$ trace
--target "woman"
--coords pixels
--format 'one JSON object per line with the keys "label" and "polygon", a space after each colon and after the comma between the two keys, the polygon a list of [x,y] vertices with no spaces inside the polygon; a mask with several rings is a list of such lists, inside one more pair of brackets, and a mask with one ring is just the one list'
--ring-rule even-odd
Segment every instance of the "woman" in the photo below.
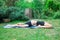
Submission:
{"label": "woman", "polygon": [[20,23],[12,25],[7,25],[3,28],[52,28],[52,25],[47,22],[41,21],[32,20],[30,21],[29,21],[25,23]]}
{"label": "woman", "polygon": [[40,21],[33,20],[29,21],[24,24],[20,23],[19,23],[15,25],[23,28],[52,28],[52,25],[47,22],[41,21]]}

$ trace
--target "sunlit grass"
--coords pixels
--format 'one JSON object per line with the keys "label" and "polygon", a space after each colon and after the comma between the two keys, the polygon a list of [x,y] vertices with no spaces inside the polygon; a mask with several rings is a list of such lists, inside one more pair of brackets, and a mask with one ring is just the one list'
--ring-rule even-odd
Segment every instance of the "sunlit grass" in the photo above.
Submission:
{"label": "sunlit grass", "polygon": [[34,1],[32,0],[25,0],[25,1],[30,3]]}
{"label": "sunlit grass", "polygon": [[[0,30],[0,40],[60,40],[60,19],[55,19],[57,20],[43,20],[46,21],[52,24],[53,25],[53,29],[46,29],[42,28],[38,29],[34,29],[24,28],[26,29],[20,28],[16,28],[6,29],[2,28],[4,24],[5,26],[5,23],[0,24],[1,25]],[[19,22],[23,22],[21,21],[14,21],[7,24],[14,24]]]}

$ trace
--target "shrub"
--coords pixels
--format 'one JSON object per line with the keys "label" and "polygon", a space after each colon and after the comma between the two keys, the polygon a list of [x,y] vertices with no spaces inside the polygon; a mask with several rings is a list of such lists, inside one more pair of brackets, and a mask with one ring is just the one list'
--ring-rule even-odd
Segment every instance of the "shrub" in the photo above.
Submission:
{"label": "shrub", "polygon": [[20,13],[22,12],[12,12],[9,16],[9,17],[11,20],[15,20],[19,19],[20,16],[21,18],[23,14]]}
{"label": "shrub", "polygon": [[16,20],[24,20],[25,21],[30,19],[26,16],[25,17],[24,10],[25,9],[21,9],[16,7],[10,7],[8,8],[4,8],[6,9],[0,8],[0,22],[3,22],[3,19],[10,19],[11,21]]}
{"label": "shrub", "polygon": [[[6,9],[5,14],[5,18],[10,18],[10,15],[14,14],[13,15],[15,14],[13,13],[17,11],[17,8],[14,7],[10,7]],[[11,17],[12,17],[12,16],[11,15]]]}
{"label": "shrub", "polygon": [[60,19],[60,11],[58,11],[54,13],[56,14],[52,17],[55,19]]}
{"label": "shrub", "polygon": [[55,11],[59,10],[59,5],[55,3],[53,2],[55,1],[50,1],[48,5],[49,7],[50,8]]}
{"label": "shrub", "polygon": [[25,19],[24,10],[21,9],[16,7],[9,7],[7,11],[7,13],[9,16],[9,17],[12,21],[15,20],[28,20],[27,16]]}
{"label": "shrub", "polygon": [[44,11],[41,16],[42,16],[43,19],[48,19],[54,16],[54,13],[52,9],[46,9],[48,10],[44,10]]}
{"label": "shrub", "polygon": [[28,17],[24,15],[25,16],[21,15],[23,16],[19,16],[18,19],[18,20],[22,20],[25,21],[29,20],[29,17]]}
{"label": "shrub", "polygon": [[5,9],[0,8],[0,22],[3,22],[4,14],[5,16],[4,10]]}
{"label": "shrub", "polygon": [[3,11],[0,10],[0,22],[2,22],[3,15]]}

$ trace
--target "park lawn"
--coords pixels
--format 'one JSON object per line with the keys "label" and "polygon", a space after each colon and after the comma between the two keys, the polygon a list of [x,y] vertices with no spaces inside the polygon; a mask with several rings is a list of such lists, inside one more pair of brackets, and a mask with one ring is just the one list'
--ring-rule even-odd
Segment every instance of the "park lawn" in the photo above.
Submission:
{"label": "park lawn", "polygon": [[[46,21],[52,24],[53,25],[53,29],[47,29],[41,28],[35,29],[23,28],[14,28],[6,29],[2,27],[8,23],[2,23],[0,25],[0,40],[60,40],[60,19],[56,19],[54,20],[43,20]],[[19,22],[21,21],[14,21],[7,24],[14,24]]]}

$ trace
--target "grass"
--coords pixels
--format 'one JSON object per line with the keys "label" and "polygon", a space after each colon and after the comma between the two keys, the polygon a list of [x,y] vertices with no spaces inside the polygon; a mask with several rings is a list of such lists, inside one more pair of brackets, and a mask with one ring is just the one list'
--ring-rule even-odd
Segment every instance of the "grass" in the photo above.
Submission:
{"label": "grass", "polygon": [[[46,29],[42,28],[38,29],[34,29],[24,28],[26,29],[22,28],[15,28],[5,29],[2,27],[8,23],[2,23],[0,25],[0,40],[60,40],[60,19],[55,19],[57,20],[43,20],[46,21],[52,24],[53,25],[53,29]],[[9,24],[14,24],[19,22],[21,21],[12,21],[14,22],[10,22]]]}

